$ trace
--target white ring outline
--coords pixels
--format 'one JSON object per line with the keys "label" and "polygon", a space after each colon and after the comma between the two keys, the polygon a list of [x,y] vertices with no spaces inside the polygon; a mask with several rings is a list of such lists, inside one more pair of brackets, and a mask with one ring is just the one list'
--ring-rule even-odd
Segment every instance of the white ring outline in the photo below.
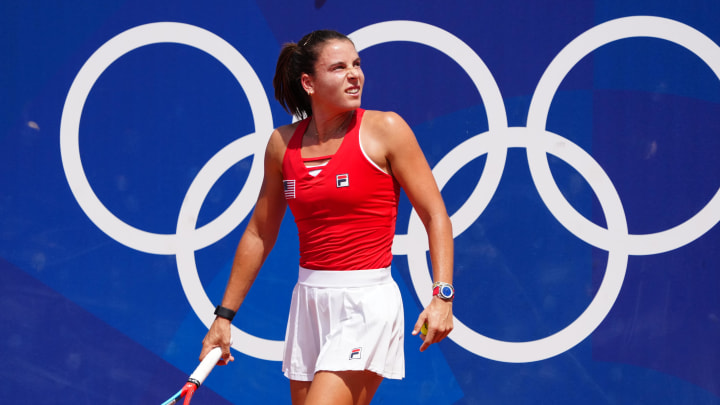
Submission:
{"label": "white ring outline", "polygon": [[[614,303],[621,289],[625,274],[628,254],[621,249],[616,249],[609,254],[606,272],[594,299],[581,315],[565,328],[545,338],[523,342],[508,342],[487,337],[468,327],[454,316],[455,328],[448,337],[467,350],[477,355],[493,360],[511,363],[532,362],[546,359],[567,351],[586,338],[602,322]],[[493,137],[486,133],[471,138],[461,144],[463,148],[475,151],[476,157],[500,147],[499,141],[504,141],[503,147],[530,147],[546,151],[563,160],[582,174],[588,171],[592,172],[590,178],[600,182],[600,186],[590,185],[597,195],[605,211],[610,213],[608,221],[610,227],[619,233],[627,229],[620,199],[611,193],[609,199],[603,199],[598,190],[605,190],[612,185],[604,172],[594,159],[578,146],[557,135],[543,131],[535,131],[528,128],[513,127],[507,129],[504,137]],[[426,293],[417,295],[424,306],[428,306],[432,298],[430,292],[431,278],[424,249],[417,248],[413,251],[407,252],[410,271],[415,289]],[[461,166],[475,158],[471,157],[465,161],[444,158],[438,165],[457,165]],[[408,234],[420,235],[423,231],[422,225],[412,222],[408,228]],[[449,181],[451,176],[437,176],[436,181],[441,189]],[[423,283],[427,287],[421,290]]]}
{"label": "white ring outline", "polygon": [[[612,306],[622,285],[622,277],[617,277],[620,275],[624,276],[627,258],[628,253],[637,255],[658,253],[675,249],[680,247],[696,239],[705,233],[710,229],[715,226],[719,219],[714,218],[717,216],[712,215],[713,208],[718,211],[716,206],[720,204],[720,189],[708,204],[699,212],[689,220],[682,224],[669,230],[647,235],[628,235],[627,232],[624,213],[620,216],[611,213],[608,217],[608,229],[601,228],[585,219],[582,215],[578,214],[567,202],[564,198],[557,198],[562,196],[554,181],[548,182],[549,171],[547,164],[546,155],[548,153],[552,154],[562,159],[567,156],[570,159],[582,159],[589,158],[592,162],[581,162],[582,167],[591,168],[598,172],[598,176],[593,179],[600,179],[602,185],[600,189],[604,192],[611,192],[611,200],[610,205],[612,209],[622,211],[622,206],[614,188],[604,172],[595,161],[581,149],[575,145],[563,138],[545,131],[544,128],[546,119],[553,96],[562,80],[569,71],[585,54],[576,60],[571,58],[577,55],[577,51],[571,52],[574,46],[582,49],[582,42],[586,40],[590,41],[600,39],[602,43],[591,49],[591,51],[604,44],[620,39],[628,38],[636,36],[646,36],[655,37],[668,40],[679,44],[692,51],[703,59],[712,69],[717,76],[720,77],[720,68],[718,68],[720,59],[720,53],[717,46],[707,37],[690,27],[672,20],[665,19],[657,17],[628,17],[610,21],[593,28],[571,42],[555,59],[548,68],[539,83],[532,101],[528,117],[528,124],[527,128],[507,128],[506,122],[502,125],[497,125],[498,120],[494,119],[500,116],[495,114],[502,114],[503,119],[505,117],[504,104],[501,97],[502,112],[497,111],[493,112],[493,104],[484,99],[486,103],[486,110],[488,114],[488,119],[490,126],[488,133],[478,135],[464,142],[446,156],[443,160],[444,161],[463,145],[467,146],[469,142],[481,140],[485,142],[488,134],[495,133],[490,140],[490,145],[485,147],[486,152],[482,152],[474,157],[466,153],[460,153],[467,162],[484,153],[488,153],[488,162],[481,178],[478,182],[478,185],[470,198],[477,198],[481,203],[479,212],[475,218],[467,224],[463,222],[464,230],[477,219],[489,202],[491,198],[484,198],[481,196],[476,196],[476,192],[483,191],[488,188],[493,190],[493,194],[503,170],[504,166],[505,153],[498,153],[505,151],[507,147],[525,147],[527,151],[528,156],[534,181],[538,190],[541,194],[543,200],[557,219],[569,230],[578,237],[580,237],[575,231],[584,232],[589,230],[592,234],[590,239],[600,244],[600,247],[594,243],[589,243],[597,247],[604,248],[611,254],[608,260],[608,269],[601,285],[600,289],[592,303],[580,317],[570,325],[561,331],[549,337],[535,341],[529,342],[509,342],[495,341],[484,337],[471,330],[468,329],[471,334],[475,334],[474,339],[488,339],[482,343],[495,348],[490,350],[491,356],[486,355],[484,350],[480,350],[480,353],[472,350],[458,341],[461,346],[478,354],[493,359],[501,361],[518,362],[532,361],[541,360],[561,353],[571,348],[590,334],[597,326],[595,321],[587,322],[588,318],[595,318],[585,315],[590,313],[594,303],[600,298],[606,299],[607,312]],[[78,131],[79,129],[79,120],[82,107],[89,91],[89,87],[82,98],[83,103],[80,103],[80,110],[77,116],[70,114],[71,111],[67,109],[69,100],[70,100],[79,78],[82,76],[81,74],[91,60],[89,60],[78,75],[68,95],[68,99],[63,113],[63,119],[61,123],[61,151],[63,159],[63,163],[68,181],[70,183],[73,193],[83,209],[93,221],[97,225],[110,236],[122,243],[130,247],[135,247],[128,244],[119,239],[114,238],[112,234],[107,232],[106,229],[96,222],[96,217],[107,220],[108,218],[102,216],[104,208],[101,203],[97,201],[101,209],[95,211],[91,210],[95,215],[88,214],[88,209],[97,209],[97,206],[93,207],[92,204],[83,203],[79,197],[88,197],[87,193],[89,190],[90,200],[97,200],[88,183],[86,188],[81,182],[73,184],[70,173],[78,173],[77,167],[72,167],[72,164],[68,170],[68,164],[73,161],[71,158],[76,157],[72,153],[73,149],[78,149],[76,139],[73,144],[72,133],[68,134],[67,126],[62,124],[68,119],[71,129],[74,125]],[[424,253],[427,251],[427,243],[425,242],[420,245],[416,245],[410,242],[411,239],[418,239],[423,230],[418,228],[419,223],[414,212],[412,212],[407,235],[396,235],[396,240],[397,248],[393,247],[394,254],[407,254],[409,263],[414,263],[420,265],[419,255],[422,256],[422,267],[426,268],[420,278],[427,278],[429,286],[429,272],[427,268],[427,264]],[[407,21],[391,21],[370,26],[356,32],[354,35],[360,38],[353,38],[357,45],[359,42],[358,48],[362,50],[363,44],[359,40],[363,39],[360,33],[364,30],[374,27],[370,32],[376,35],[381,34],[383,29],[390,27],[404,26],[404,28],[417,29],[416,34],[425,32],[425,30],[432,31],[436,34],[449,35],[445,38],[450,38],[457,41],[474,54],[474,52],[461,41],[450,34],[436,27],[426,24]],[[165,246],[174,245],[179,255],[188,249],[193,251],[199,248],[208,245],[200,246],[189,242],[185,243],[176,243],[169,243]],[[571,339],[561,339],[560,337],[564,335],[568,335],[567,331],[573,329],[587,330],[587,334],[578,341],[574,342],[576,335]],[[624,250],[619,244],[610,243],[607,241],[622,234],[618,229],[614,229],[618,226],[625,229],[624,235],[628,243]],[[492,170],[488,172],[487,168],[493,156],[502,156],[503,167],[498,170]],[[626,36],[618,36],[617,38],[608,40],[602,37],[607,34],[603,31],[607,29],[612,37],[612,29],[609,27],[613,27],[624,32]],[[408,38],[402,34],[394,36],[396,41],[408,41],[422,43],[440,50],[440,49],[433,45],[429,45],[414,38]],[[480,64],[483,69],[484,79],[489,78],[494,83],[492,76],[477,55],[469,58],[480,60]],[[178,233],[175,235],[162,235],[170,237],[173,236],[179,237],[180,233],[193,232],[196,230],[186,230],[179,219],[178,226]],[[672,238],[676,233],[682,237],[679,245],[673,246],[671,242]],[[390,42],[389,38],[393,38],[393,35],[385,35],[384,37],[375,39],[377,43]],[[413,280],[414,288],[419,291],[416,280],[413,270],[414,266],[410,264],[411,274]],[[593,312],[602,314],[599,318],[600,323],[608,313],[594,308]],[[439,169],[443,167],[442,160],[432,172],[437,176],[441,171]],[[602,200],[601,195],[595,187],[591,184],[592,189],[601,200],[601,204],[605,209],[605,204]],[[121,228],[124,228],[123,233],[129,229],[136,231],[138,230],[126,224],[121,222]],[[529,353],[522,354],[523,350],[517,350],[522,347],[533,348],[533,353]],[[675,40],[675,33],[672,29],[677,30],[683,36],[681,40]],[[654,244],[648,242],[644,244],[640,242],[652,240],[656,247],[660,241],[662,248],[648,247]],[[79,149],[77,155],[77,164],[79,168],[79,173],[83,175],[82,168],[79,162]],[[610,271],[623,262],[626,263],[617,268],[622,268],[622,272]],[[564,74],[560,74],[554,70],[563,67],[567,68]],[[557,344],[551,345],[541,343],[547,342],[553,340],[558,340]],[[606,285],[609,279],[608,275],[612,273],[614,276],[610,278],[615,282]],[[469,210],[469,205],[467,201],[461,208],[463,210]],[[506,137],[502,138],[497,136],[500,132],[507,132]],[[552,207],[556,204],[563,206],[563,211]],[[544,185],[551,185],[550,190],[543,192]],[[493,175],[489,177],[493,180],[488,180],[487,173],[498,175],[496,180]],[[162,254],[167,252],[161,250],[159,251],[148,251],[152,253]],[[453,216],[454,225],[458,218],[458,211]],[[449,55],[464,68],[461,62],[454,58],[450,53],[445,53]],[[529,135],[534,132],[536,140],[532,141]],[[431,43],[435,43],[434,38],[424,38]],[[156,23],[159,24],[169,24],[181,26],[185,24],[167,23]],[[258,137],[259,130],[251,136],[249,134],[248,137]],[[158,42],[178,42],[171,39]],[[568,150],[574,150],[574,153],[565,155]],[[254,97],[248,96],[252,105]],[[557,347],[566,347],[560,351],[557,351]],[[453,233],[455,237],[463,231]],[[422,246],[424,250],[421,255],[419,253]],[[389,31],[394,35],[398,31]],[[563,147],[558,149],[557,147],[560,143]],[[465,72],[473,77],[472,72]],[[75,90],[82,95],[82,90]],[[77,118],[77,123],[72,120],[72,118]],[[141,28],[137,27],[128,31],[131,31]],[[228,149],[231,146],[229,145],[222,150]],[[444,185],[439,179],[437,183]],[[613,253],[621,255],[617,258]],[[423,301],[422,297],[418,293],[418,297]],[[204,187],[199,185],[191,188]],[[470,213],[459,216],[462,218]],[[482,96],[481,86],[478,86]],[[546,118],[541,118],[544,112]],[[576,226],[571,223],[581,223]],[[670,30],[664,31],[660,27]],[[546,103],[544,104],[538,101],[538,99]],[[195,276],[197,276],[197,269],[195,269]],[[210,166],[209,162],[204,169]],[[197,177],[193,184],[194,186],[197,181]],[[94,57],[102,48],[92,56]],[[231,210],[228,208],[224,214]],[[581,323],[581,318],[586,321]],[[495,158],[498,162],[501,158]],[[483,177],[485,177],[485,183],[483,183]],[[187,209],[181,209],[182,213]],[[138,249],[137,250],[147,251],[149,250]],[[138,235],[143,236],[141,231]],[[249,69],[255,74],[252,68]],[[521,133],[526,131],[526,135]],[[491,150],[494,154],[489,154]],[[194,255],[192,264],[194,265]],[[458,321],[458,325],[463,325]],[[451,338],[455,339],[451,333]],[[496,352],[494,357],[492,352]],[[379,25],[382,29],[378,30]],[[597,34],[598,38],[593,37]],[[539,161],[543,164],[538,165]],[[213,221],[216,222],[220,217]],[[570,223],[571,227],[566,226]],[[181,266],[179,259],[178,265]],[[191,299],[190,294],[187,298]],[[711,61],[709,63],[706,57]],[[206,175],[212,178],[212,175]],[[247,183],[250,184],[250,178]],[[187,194],[190,195],[190,189]],[[112,214],[106,213],[113,217]],[[466,343],[467,344],[472,344],[472,342]],[[448,172],[450,176],[453,174]],[[484,188],[480,186],[484,184]],[[551,204],[547,203],[551,200]],[[184,246],[183,250],[180,246]],[[547,347],[551,347],[550,351]],[[573,56],[568,56],[569,53]],[[499,95],[499,90],[496,94]],[[209,307],[212,308],[212,303]],[[600,305],[595,306],[600,308]],[[541,97],[537,98],[539,94]],[[543,186],[538,187],[539,184]],[[538,351],[539,349],[546,349]],[[243,61],[245,60],[240,56]],[[68,136],[71,138],[69,141]],[[581,237],[583,240],[588,241]],[[263,91],[266,100],[266,96]],[[415,236],[416,232],[418,236]],[[573,167],[577,169],[574,165]],[[209,244],[214,242],[209,242]],[[86,178],[85,183],[87,182]],[[188,293],[187,289],[186,294]]]}
{"label": "white ring outline", "polygon": [[[193,310],[208,329],[213,321],[213,306],[202,285],[195,262],[194,252],[219,240],[237,227],[252,209],[262,182],[262,159],[254,159],[245,184],[235,199],[222,214],[201,228],[195,228],[202,203],[213,184],[233,165],[249,155],[262,156],[266,141],[273,129],[273,121],[269,102],[259,79],[245,58],[225,40],[207,30],[185,23],[164,22],[141,25],[120,33],[101,46],[85,63],[76,76],[67,95],[61,120],[60,135],[61,157],[66,176],[72,192],[82,209],[95,225],[113,239],[133,249],[154,254],[175,254],[182,287]],[[83,170],[79,148],[79,130],[82,111],[90,91],[102,73],[120,57],[140,47],[160,43],[179,43],[202,50],[222,63],[233,75],[247,95],[256,128],[255,132],[230,143],[210,159],[202,168],[190,186],[181,207],[175,234],[159,234],[147,232],[128,225],[109,212],[93,191]],[[277,360],[278,345],[245,333],[233,325],[233,348],[252,356],[270,360]],[[196,192],[203,198],[193,198]]]}
{"label": "white ring outline", "polygon": [[[160,43],[175,43],[187,45],[202,50],[215,58],[228,68],[247,94],[256,127],[256,134],[270,134],[273,128],[270,106],[260,80],[244,57],[228,43],[218,36],[204,29],[183,23],[162,22],[137,26],[117,35],[101,46],[84,64],[73,81],[65,101],[60,126],[60,146],[62,163],[68,183],[74,196],[85,213],[103,232],[124,245],[143,252],[155,254],[175,254],[180,243],[178,234],[160,234],[147,232],[129,225],[107,210],[94,192],[84,172],[79,149],[79,136],[80,122],[84,105],[93,86],[103,72],[114,62],[126,53],[143,46]],[[243,189],[230,206],[217,218],[195,231],[193,248],[197,250],[213,243],[233,230],[251,210],[259,187],[259,182],[249,181],[247,189]],[[262,163],[254,159],[250,174],[251,178],[262,178]],[[226,164],[227,157],[219,154],[210,159],[221,159],[225,161],[216,164]],[[213,240],[212,235],[223,235]],[[197,220],[191,217],[181,220]]]}
{"label": "white ring outline", "polygon": [[[720,80],[720,47],[705,35],[691,27],[671,19],[648,16],[632,16],[609,21],[592,28],[575,39],[564,48],[550,64],[541,78],[532,99],[529,109],[527,127],[544,130],[553,97],[563,79],[578,62],[592,51],[611,42],[636,37],[648,37],[667,40],[683,47],[702,59]],[[545,204],[562,225],[575,235],[588,235],[583,240],[592,245],[608,250],[619,244],[627,246],[630,255],[647,255],[661,253],[679,248],[695,240],[713,228],[720,220],[720,188],[714,195],[704,208],[683,223],[664,231],[642,235],[638,234],[620,235],[609,231],[588,220],[574,209],[565,199],[554,181],[549,181],[552,177],[545,154],[542,150],[527,150],[532,177],[548,188],[539,187],[538,190]]]}

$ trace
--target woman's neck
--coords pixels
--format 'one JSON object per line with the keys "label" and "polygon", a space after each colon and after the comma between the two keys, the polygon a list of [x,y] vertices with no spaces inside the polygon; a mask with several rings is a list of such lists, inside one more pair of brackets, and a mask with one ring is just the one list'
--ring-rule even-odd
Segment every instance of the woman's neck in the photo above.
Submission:
{"label": "woman's neck", "polygon": [[333,115],[315,114],[314,112],[310,125],[310,136],[316,136],[319,142],[321,143],[334,138],[344,136],[356,111],[353,110]]}

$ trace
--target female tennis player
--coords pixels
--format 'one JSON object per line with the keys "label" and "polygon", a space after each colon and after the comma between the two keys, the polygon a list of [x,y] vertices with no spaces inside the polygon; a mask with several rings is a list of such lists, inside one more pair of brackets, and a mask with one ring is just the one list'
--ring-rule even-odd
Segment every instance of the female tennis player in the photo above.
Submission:
{"label": "female tennis player", "polygon": [[434,281],[432,302],[420,314],[411,334],[422,337],[421,351],[446,337],[453,328],[452,304],[453,242],[450,219],[428,164],[410,127],[395,113],[360,109],[364,78],[357,51],[349,38],[335,31],[321,30],[308,34],[297,43],[286,44],[280,53],[274,79],[275,96],[285,109],[303,120],[276,129],[269,139],[264,160],[265,175],[254,212],[237,248],[231,273],[222,302],[214,312],[217,316],[203,342],[201,360],[213,347],[222,347],[223,355],[219,365],[234,360],[230,352],[231,322],[276,240],[286,207],[290,207],[299,231],[300,264],[298,281],[294,289],[288,322],[282,368],[289,380],[293,404],[369,404],[383,378],[400,379],[404,377],[404,317],[399,289],[391,277],[392,248],[400,188],[404,190],[426,228]]}

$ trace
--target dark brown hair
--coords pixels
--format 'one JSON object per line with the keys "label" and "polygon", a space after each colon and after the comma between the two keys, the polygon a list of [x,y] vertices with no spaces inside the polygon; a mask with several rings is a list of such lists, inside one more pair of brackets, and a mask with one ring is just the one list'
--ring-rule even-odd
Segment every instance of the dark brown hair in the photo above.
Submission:
{"label": "dark brown hair", "polygon": [[328,40],[337,39],[352,41],[345,35],[333,30],[317,30],[306,35],[297,43],[287,43],[283,45],[277,63],[273,84],[276,98],[287,112],[301,118],[312,116],[310,98],[301,85],[301,74],[306,73],[311,75],[315,73],[314,68],[322,44]]}

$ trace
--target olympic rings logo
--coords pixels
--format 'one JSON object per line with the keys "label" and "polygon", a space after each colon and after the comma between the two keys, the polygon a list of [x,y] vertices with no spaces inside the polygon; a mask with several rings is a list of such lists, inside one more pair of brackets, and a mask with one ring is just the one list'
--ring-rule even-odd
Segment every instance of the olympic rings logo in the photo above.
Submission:
{"label": "olympic rings logo", "polygon": [[[196,229],[200,208],[210,189],[227,170],[240,160],[252,155],[262,156],[267,139],[274,126],[267,96],[254,70],[237,50],[217,35],[192,25],[165,22],[139,26],[121,33],[104,44],[86,61],[73,82],[66,99],[61,120],[60,139],[62,164],[71,190],[82,209],[103,232],[128,247],[147,253],[175,255],[182,287],[192,308],[207,327],[213,322],[213,305],[202,287],[195,261],[195,251],[218,241],[240,224],[251,210],[262,181],[262,159],[254,159],[245,185],[231,205],[214,220]],[[350,34],[359,52],[372,46],[398,41],[419,43],[437,49],[455,61],[468,74],[478,91],[487,113],[490,130],[467,139],[447,154],[432,170],[441,190],[457,171],[472,160],[487,153],[485,167],[476,187],[466,201],[451,217],[455,237],[467,230],[479,217],[492,199],[503,173],[508,148],[525,148],[532,178],[543,201],[557,220],[572,233],[587,243],[608,252],[608,262],[604,277],[594,299],[578,318],[559,332],[538,340],[522,342],[499,341],[479,334],[455,318],[456,327],[449,337],[459,345],[477,355],[498,361],[517,363],[543,360],[567,351],[588,337],[609,313],[622,287],[629,255],[650,255],[674,250],[699,238],[720,221],[720,189],[699,212],[685,222],[667,230],[651,234],[629,234],[625,215],[619,195],[602,167],[585,151],[567,139],[547,131],[545,127],[550,105],[563,79],[582,58],[603,45],[619,40],[636,37],[652,37],[673,42],[689,50],[702,59],[720,80],[720,48],[709,38],[691,27],[670,19],[646,16],[634,16],[609,21],[592,28],[569,43],[550,64],[540,80],[529,108],[527,127],[509,127],[503,100],[494,78],[480,57],[465,43],[450,33],[432,25],[409,21],[389,21],[371,25]],[[175,234],[150,233],[126,224],[110,212],[95,195],[83,169],[79,148],[79,126],[83,108],[92,87],[102,73],[121,56],[139,47],[159,43],[180,43],[205,51],[228,68],[248,96],[256,131],[240,138],[222,149],[208,161],[191,184],[182,203]],[[599,200],[607,222],[607,229],[594,224],[575,210],[561,193],[550,172],[546,154],[551,154],[564,161],[584,177]],[[422,304],[427,306],[431,299],[430,292],[431,278],[426,258],[427,238],[415,211],[410,216],[407,235],[395,235],[393,255],[407,255],[413,286]],[[233,348],[251,356],[268,360],[281,360],[282,342],[253,336],[233,326]]]}

